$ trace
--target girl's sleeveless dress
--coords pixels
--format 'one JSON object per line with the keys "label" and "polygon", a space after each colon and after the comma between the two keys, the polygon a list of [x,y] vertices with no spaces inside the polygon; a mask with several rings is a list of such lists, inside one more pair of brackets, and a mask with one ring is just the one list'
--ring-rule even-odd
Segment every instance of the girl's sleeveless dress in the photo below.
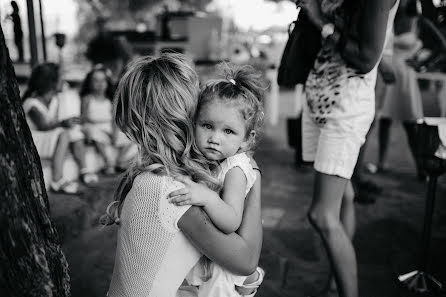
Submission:
{"label": "girl's sleeveless dress", "polygon": [[29,98],[24,101],[23,107],[28,125],[30,128],[33,140],[39,155],[42,158],[50,158],[53,156],[60,134],[65,130],[61,127],[46,131],[39,130],[28,114],[31,109],[35,108],[40,113],[47,118],[50,119],[53,117],[46,106],[39,100],[35,98]]}
{"label": "girl's sleeveless dress", "polygon": [[87,136],[94,141],[99,143],[110,144],[112,135],[112,123],[113,119],[112,114],[112,103],[107,99],[99,99],[92,95],[88,95],[84,100],[88,100],[90,102],[88,103],[87,118],[93,123],[86,123],[84,126],[84,131]]}
{"label": "girl's sleeveless dress", "polygon": [[[210,296],[217,297],[224,297],[239,296],[238,292],[235,289],[235,285],[242,286],[247,276],[241,276],[233,274],[215,263],[212,262],[210,266],[211,274],[211,278],[203,283],[202,277],[204,274],[201,262],[200,260],[190,272],[186,278],[189,284],[199,286],[198,297],[206,297]],[[244,152],[230,157],[221,163],[217,177],[223,184],[226,173],[231,169],[238,166],[244,172],[247,181],[245,191],[245,198],[256,180],[256,174],[250,163],[249,157]]]}

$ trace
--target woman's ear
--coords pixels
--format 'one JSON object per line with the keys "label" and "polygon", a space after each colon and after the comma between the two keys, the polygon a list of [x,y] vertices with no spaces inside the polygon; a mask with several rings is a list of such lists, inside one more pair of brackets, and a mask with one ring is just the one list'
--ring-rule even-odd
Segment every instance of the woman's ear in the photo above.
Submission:
{"label": "woman's ear", "polygon": [[244,151],[247,149],[255,142],[256,132],[255,130],[251,130],[247,136],[244,142],[242,142],[241,146],[241,150]]}

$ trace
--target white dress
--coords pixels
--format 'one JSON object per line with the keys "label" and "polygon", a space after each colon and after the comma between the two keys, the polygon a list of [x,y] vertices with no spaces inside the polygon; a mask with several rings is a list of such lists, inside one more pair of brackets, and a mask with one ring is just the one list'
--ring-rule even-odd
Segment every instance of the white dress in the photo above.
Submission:
{"label": "white dress", "polygon": [[[204,273],[202,265],[202,260],[191,270],[186,279],[191,285],[199,286],[198,297],[230,297],[241,296],[235,289],[235,285],[242,286],[246,278],[246,276],[235,275],[217,264],[212,262],[210,266],[211,274],[211,278],[205,282],[202,281],[202,277]],[[242,170],[246,177],[245,198],[256,180],[256,174],[250,163],[249,157],[244,153],[240,153],[228,158],[220,164],[219,171],[217,176],[220,182],[223,183],[226,175],[229,170],[235,167],[239,167]]]}
{"label": "white dress", "polygon": [[37,126],[29,116],[29,112],[34,108],[44,117],[51,121],[54,117],[46,105],[36,98],[27,98],[23,104],[23,108],[25,113],[27,122],[31,132],[33,140],[40,158],[50,158],[53,156],[60,134],[65,130],[61,127],[45,131],[39,130]]}
{"label": "white dress", "polygon": [[88,105],[86,117],[91,122],[84,124],[84,131],[87,136],[94,141],[99,143],[110,144],[112,135],[112,123],[113,119],[112,112],[112,105],[111,101],[106,98],[98,98],[92,95],[88,95],[83,99],[88,101]]}

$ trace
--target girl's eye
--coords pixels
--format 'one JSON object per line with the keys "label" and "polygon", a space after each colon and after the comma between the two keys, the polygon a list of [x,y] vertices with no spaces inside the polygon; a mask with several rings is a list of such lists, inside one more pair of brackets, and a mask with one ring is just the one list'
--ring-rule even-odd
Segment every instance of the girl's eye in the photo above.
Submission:
{"label": "girl's eye", "polygon": [[202,123],[202,127],[206,129],[210,129],[213,127],[209,124],[205,124],[207,123],[203,124]]}
{"label": "girl's eye", "polygon": [[234,132],[233,131],[229,129],[225,129],[224,132],[226,134],[233,134]]}

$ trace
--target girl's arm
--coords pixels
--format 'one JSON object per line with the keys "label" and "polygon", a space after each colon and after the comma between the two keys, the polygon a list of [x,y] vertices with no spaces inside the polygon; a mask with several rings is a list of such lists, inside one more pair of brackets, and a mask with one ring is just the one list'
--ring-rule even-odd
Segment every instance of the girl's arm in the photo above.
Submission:
{"label": "girl's arm", "polygon": [[246,185],[246,176],[240,167],[235,167],[226,172],[222,197],[221,199],[218,194],[210,190],[205,186],[194,182],[187,178],[179,177],[178,179],[186,185],[186,187],[169,194],[169,202],[179,205],[189,205],[202,206],[213,223],[223,232],[227,234],[236,231],[239,227],[241,223],[243,210],[244,200]]}
{"label": "girl's arm", "polygon": [[29,110],[28,114],[29,116],[33,122],[37,126],[38,130],[45,131],[51,130],[58,127],[68,127],[72,124],[74,124],[75,119],[68,119],[60,122],[58,121],[51,121],[34,107],[33,107]]}
{"label": "girl's arm", "polygon": [[247,180],[243,171],[239,167],[235,167],[229,170],[225,176],[223,191],[221,199],[208,199],[208,203],[204,204],[204,209],[215,225],[223,232],[227,234],[236,231],[240,226],[242,219],[245,192]]}
{"label": "girl's arm", "polygon": [[[364,6],[361,10],[361,14],[358,25],[359,29],[359,41],[348,36],[345,41],[345,45],[340,50],[343,59],[353,67],[360,73],[368,73],[375,67],[381,55],[385,39],[389,12],[395,0],[364,0]],[[306,11],[310,19],[321,31],[328,22],[322,15],[317,1],[307,0],[303,0],[300,5],[304,11]],[[340,34],[335,29],[335,33],[329,37],[335,42],[339,42]]]}
{"label": "girl's arm", "polygon": [[261,178],[260,173],[256,170],[257,177],[256,181],[245,200],[243,218],[238,233],[225,234],[215,227],[205,212],[201,207],[192,206],[185,213],[178,222],[178,226],[185,236],[205,255],[213,261],[235,274],[244,275],[249,275],[255,271],[259,260],[262,242],[261,207],[260,191],[261,185]]}

